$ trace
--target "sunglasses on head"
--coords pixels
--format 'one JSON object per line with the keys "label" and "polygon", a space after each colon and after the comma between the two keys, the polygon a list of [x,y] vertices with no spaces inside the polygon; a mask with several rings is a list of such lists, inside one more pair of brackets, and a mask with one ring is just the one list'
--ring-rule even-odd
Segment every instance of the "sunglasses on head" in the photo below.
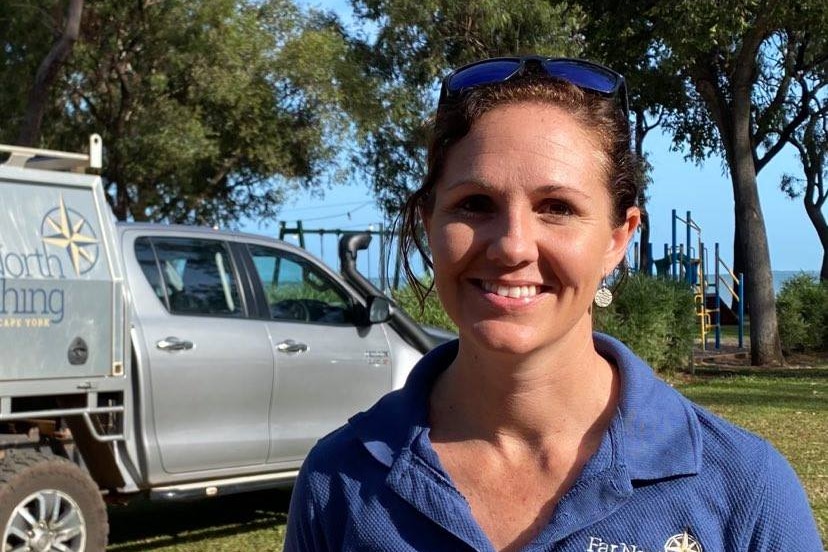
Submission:
{"label": "sunglasses on head", "polygon": [[567,82],[587,91],[607,97],[616,99],[625,116],[630,116],[625,81],[622,75],[602,65],[590,61],[567,58],[548,58],[536,56],[504,57],[481,60],[462,67],[454,71],[443,80],[439,103],[455,98],[471,88],[505,82],[514,77],[525,73],[529,67],[549,77]]}

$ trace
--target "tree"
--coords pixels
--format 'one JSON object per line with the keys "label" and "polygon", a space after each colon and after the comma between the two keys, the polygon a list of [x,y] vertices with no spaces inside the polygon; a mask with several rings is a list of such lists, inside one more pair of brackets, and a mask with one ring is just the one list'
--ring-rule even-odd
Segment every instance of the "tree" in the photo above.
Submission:
{"label": "tree", "polygon": [[822,210],[828,197],[825,180],[828,167],[828,100],[819,94],[828,84],[823,74],[821,81],[812,83],[802,78],[800,85],[806,92],[803,96],[809,98],[808,107],[811,112],[808,122],[788,137],[788,142],[797,150],[802,168],[804,179],[788,174],[782,176],[781,189],[792,198],[802,197],[805,210],[818,235],[823,252],[820,274],[820,281],[828,282],[828,223]]}
{"label": "tree", "polygon": [[596,51],[630,77],[634,106],[651,110],[657,105],[667,127],[673,131],[676,146],[687,146],[690,158],[700,162],[713,153],[720,153],[726,160],[734,190],[736,222],[734,253],[736,269],[747,273],[748,311],[759,308],[752,318],[752,361],[756,364],[774,364],[782,361],[776,329],[769,256],[756,185],[756,175],[778,153],[788,137],[810,117],[804,107],[808,97],[796,83],[818,71],[826,55],[824,36],[825,7],[817,2],[790,6],[778,1],[680,2],[608,2],[594,0],[581,2],[589,16],[587,51]]}
{"label": "tree", "polygon": [[[721,154],[727,163],[734,192],[736,226],[734,252],[737,265],[743,265],[751,324],[751,359],[754,364],[781,364],[768,244],[755,175],[775,157],[791,134],[808,120],[807,110],[782,109],[784,104],[797,104],[796,97],[801,91],[790,85],[796,75],[813,73],[825,64],[825,40],[828,6],[817,0],[792,4],[778,0],[683,0],[679,2],[611,3],[596,1],[568,4],[530,2],[506,5],[495,0],[470,5],[429,0],[354,0],[357,15],[378,25],[376,45],[372,51],[390,82],[407,87],[407,106],[390,103],[389,116],[374,135],[372,154],[375,186],[382,191],[389,181],[414,180],[411,152],[417,150],[416,125],[425,115],[423,98],[433,94],[438,69],[488,55],[533,51],[549,54],[580,53],[584,47],[639,82],[633,86],[646,95],[637,106],[644,108],[637,122],[640,140],[645,134],[647,112],[656,119],[662,115],[678,146],[687,146],[688,156],[700,162],[713,154]],[[774,40],[785,42],[784,54],[776,60],[766,55]],[[548,10],[546,18],[538,16],[537,10]],[[394,98],[399,86],[387,97]],[[657,97],[663,90],[669,97]]]}
{"label": "tree", "polygon": [[351,38],[352,49],[361,61],[367,80],[376,83],[376,97],[381,109],[377,117],[363,120],[368,137],[361,154],[367,161],[365,172],[386,213],[393,217],[413,189],[417,187],[424,173],[425,124],[436,104],[436,94],[440,80],[451,69],[483,57],[529,53],[552,55],[578,54],[583,46],[583,37],[577,32],[584,20],[581,10],[567,3],[536,0],[518,3],[502,0],[482,2],[457,2],[450,0],[351,0],[356,17],[376,32]]}
{"label": "tree", "polygon": [[[40,135],[42,121],[46,107],[49,93],[63,64],[69,56],[75,43],[78,39],[84,2],[80,0],[69,0],[64,19],[59,2],[55,8],[59,17],[55,18],[62,29],[50,50],[39,66],[35,76],[34,82],[29,92],[27,105],[17,141],[18,145],[29,146],[36,145]],[[61,25],[63,18],[65,22]]]}
{"label": "tree", "polygon": [[[25,2],[8,2],[0,12],[0,111],[3,115],[3,122],[0,126],[0,143],[13,143],[17,140],[26,110],[28,91],[34,80],[39,65],[46,57],[54,41],[54,35],[60,31],[60,24],[55,17],[55,3],[49,0]],[[63,14],[62,6],[58,6],[57,15]]]}
{"label": "tree", "polygon": [[[755,365],[774,365],[783,362],[778,333],[768,243],[757,187],[757,175],[785,145],[788,137],[807,121],[808,114],[806,109],[785,109],[786,104],[803,105],[794,97],[802,91],[790,85],[798,75],[809,75],[824,65],[826,57],[824,30],[828,9],[822,1],[790,3],[779,0],[731,0],[727,2],[686,0],[679,2],[656,2],[648,12],[662,66],[686,78],[688,105],[684,111],[675,112],[669,122],[677,143],[687,144],[690,157],[700,160],[719,152],[726,161],[733,187],[735,208],[735,264],[743,263],[748,309],[750,313],[751,362]],[[781,44],[781,56],[768,55],[776,40]]]}
{"label": "tree", "polygon": [[682,79],[659,63],[659,51],[655,42],[653,25],[647,14],[648,3],[608,0],[582,0],[579,4],[587,16],[582,33],[586,38],[584,54],[589,58],[601,61],[624,75],[628,86],[633,132],[633,147],[640,164],[640,188],[638,203],[641,209],[639,265],[643,268],[651,266],[650,252],[647,246],[650,242],[650,230],[647,189],[652,184],[650,175],[651,169],[644,146],[645,139],[650,132],[659,128],[669,113],[682,110],[686,103]]}
{"label": "tree", "polygon": [[[337,85],[329,76],[341,63],[341,56],[315,58],[316,67],[327,67],[321,82],[310,82],[314,75],[307,67],[292,64],[307,49],[325,47],[330,54],[345,47],[330,18],[320,14],[303,15],[291,1],[183,0],[122,2],[103,0],[85,6],[79,37],[54,86],[44,118],[44,143],[56,148],[76,149],[90,132],[101,132],[106,148],[104,176],[113,209],[118,219],[155,220],[227,225],[245,217],[272,217],[288,193],[300,186],[317,187],[320,176],[336,156],[338,138],[349,131],[344,112],[336,102]],[[22,45],[15,52],[41,46],[29,43],[25,27],[15,21],[37,18],[21,6],[7,26],[18,34],[5,40],[7,44]],[[29,54],[7,62],[4,66],[31,67]],[[14,101],[3,98],[0,103],[14,105]]]}

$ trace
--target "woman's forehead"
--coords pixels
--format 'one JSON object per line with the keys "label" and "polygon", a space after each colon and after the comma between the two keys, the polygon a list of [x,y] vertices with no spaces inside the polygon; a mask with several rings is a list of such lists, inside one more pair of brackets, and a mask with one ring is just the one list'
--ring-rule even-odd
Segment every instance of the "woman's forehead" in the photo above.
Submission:
{"label": "woman's forehead", "polygon": [[538,171],[547,173],[554,184],[555,175],[563,175],[584,170],[591,171],[605,168],[606,156],[594,133],[565,111],[552,106],[526,103],[499,107],[481,116],[470,129],[469,133],[452,146],[448,151],[441,181],[452,180],[452,174],[456,176],[477,171],[511,173],[517,177]]}

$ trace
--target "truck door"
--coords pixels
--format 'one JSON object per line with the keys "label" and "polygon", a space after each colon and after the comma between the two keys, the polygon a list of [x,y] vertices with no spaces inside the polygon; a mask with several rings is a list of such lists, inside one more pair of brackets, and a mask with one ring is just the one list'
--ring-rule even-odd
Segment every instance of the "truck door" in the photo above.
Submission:
{"label": "truck door", "polygon": [[344,423],[353,414],[368,407],[391,388],[391,360],[388,342],[382,325],[358,325],[355,319],[355,299],[334,279],[309,260],[281,249],[250,244],[248,248],[262,284],[269,309],[270,320],[267,324],[276,358],[276,377],[270,418],[272,445],[268,462],[278,462],[302,459],[319,438]]}
{"label": "truck door", "polygon": [[163,471],[175,473],[265,464],[269,445],[268,417],[273,383],[273,357],[266,329],[260,320],[247,318],[236,270],[226,243],[216,239],[151,235],[134,239],[135,258],[146,278],[132,285],[134,307],[149,359],[148,384],[151,412],[146,413],[149,434],[153,428]]}

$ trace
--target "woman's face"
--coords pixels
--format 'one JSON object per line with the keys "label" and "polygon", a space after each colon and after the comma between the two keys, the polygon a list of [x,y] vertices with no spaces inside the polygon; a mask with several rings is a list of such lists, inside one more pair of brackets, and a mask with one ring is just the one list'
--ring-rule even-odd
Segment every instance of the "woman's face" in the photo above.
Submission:
{"label": "woman's face", "polygon": [[461,337],[486,349],[522,354],[533,352],[571,337],[587,337],[591,331],[590,305],[603,275],[612,270],[624,256],[628,242],[639,221],[638,209],[631,207],[622,226],[614,228],[603,155],[592,135],[570,115],[549,105],[522,103],[493,109],[477,121],[468,134],[449,151],[441,178],[436,183],[433,207],[424,219],[433,256],[436,288],[446,311],[458,326]]}

